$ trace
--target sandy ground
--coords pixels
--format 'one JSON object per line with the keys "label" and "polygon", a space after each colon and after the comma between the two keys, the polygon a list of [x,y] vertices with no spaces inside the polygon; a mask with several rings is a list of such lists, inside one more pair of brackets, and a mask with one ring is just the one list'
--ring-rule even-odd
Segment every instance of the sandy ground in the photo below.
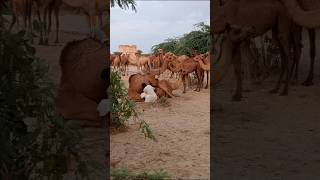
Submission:
{"label": "sandy ground", "polygon": [[231,102],[231,97],[233,92],[234,82],[231,84],[226,83],[215,92],[214,96],[216,105],[223,109],[212,112],[214,123],[213,130],[212,163],[214,179],[225,180],[257,180],[308,179],[312,180],[319,179],[320,175],[320,149],[319,145],[320,141],[320,115],[319,111],[320,103],[319,58],[316,58],[315,77],[314,86],[310,87],[305,87],[300,84],[306,78],[306,74],[309,66],[308,46],[304,37],[304,48],[302,56],[300,71],[300,80],[298,84],[290,87],[289,96],[285,97],[267,93],[274,87],[277,77],[271,77],[270,80],[260,85],[244,86],[251,92],[245,92],[243,101],[239,102]]}
{"label": "sandy ground", "polygon": [[[159,105],[153,106],[143,103],[137,103],[137,108],[141,112],[141,117],[148,122],[158,141],[157,143],[145,138],[138,129],[139,127],[137,123],[131,122],[130,129],[126,132],[111,135],[111,163],[116,162],[115,168],[126,167],[131,170],[137,171],[148,170],[158,170],[162,169],[171,174],[174,178],[193,179],[209,179],[210,174],[209,169],[210,159],[210,132],[209,109],[210,111],[209,89],[196,92],[188,88],[186,94],[182,94],[180,89],[173,92],[181,96],[169,99],[170,107],[163,107]],[[123,79],[127,86],[128,77],[124,77]]]}
{"label": "sandy ground", "polygon": [[[55,39],[55,34],[51,33],[49,42],[49,46],[44,46],[38,45],[38,40],[36,37],[34,40],[34,45],[37,51],[36,56],[40,57],[45,63],[49,65],[49,76],[53,81],[55,85],[55,90],[56,92],[61,76],[61,72],[59,64],[59,60],[60,54],[63,48],[66,44],[68,42],[85,38],[88,31],[88,27],[87,22],[85,16],[77,15],[71,15],[65,12],[63,12],[60,18],[60,42],[57,44],[53,43]],[[107,135],[106,130],[100,129],[86,128],[82,130],[83,138],[84,138],[83,143],[81,147],[81,152],[83,159],[87,160],[88,162],[90,177],[91,179],[102,180],[106,180],[106,164],[105,164]],[[73,174],[69,174],[65,179],[74,179]],[[55,26],[53,23],[53,31],[55,31]]]}

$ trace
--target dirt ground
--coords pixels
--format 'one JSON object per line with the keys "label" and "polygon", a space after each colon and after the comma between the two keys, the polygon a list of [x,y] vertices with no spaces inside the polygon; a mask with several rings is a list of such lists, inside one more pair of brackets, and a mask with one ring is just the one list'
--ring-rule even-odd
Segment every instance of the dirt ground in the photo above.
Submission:
{"label": "dirt ground", "polygon": [[[304,47],[301,62],[299,84],[290,86],[289,96],[280,96],[267,93],[274,87],[277,77],[272,77],[261,85],[244,86],[251,91],[244,93],[245,98],[240,102],[232,102],[231,97],[234,89],[234,83],[227,82],[215,91],[214,95],[217,111],[212,112],[214,123],[213,127],[212,166],[214,179],[225,180],[276,180],[289,179],[296,180],[307,179],[314,180],[320,178],[320,149],[319,145],[320,139],[320,115],[319,111],[320,103],[320,99],[319,58],[316,57],[315,77],[314,86],[306,87],[300,85],[306,77],[309,65],[308,44],[304,35]],[[319,37],[317,44],[319,48]]]}
{"label": "dirt ground", "polygon": [[[120,133],[111,135],[111,164],[117,163],[114,168],[128,167],[128,169],[139,172],[145,170],[158,170],[162,169],[166,171],[175,178],[188,179],[209,179],[210,173],[210,123],[209,119],[210,103],[210,93],[209,89],[203,90],[196,92],[188,88],[186,94],[182,94],[181,89],[173,92],[181,96],[168,100],[170,107],[163,107],[159,105],[152,106],[144,103],[137,103],[137,109],[141,112],[141,116],[150,126],[158,141],[157,143],[145,138],[139,130],[138,122],[131,121],[128,132]],[[128,76],[122,78],[128,87]],[[134,71],[136,68],[132,68]]]}

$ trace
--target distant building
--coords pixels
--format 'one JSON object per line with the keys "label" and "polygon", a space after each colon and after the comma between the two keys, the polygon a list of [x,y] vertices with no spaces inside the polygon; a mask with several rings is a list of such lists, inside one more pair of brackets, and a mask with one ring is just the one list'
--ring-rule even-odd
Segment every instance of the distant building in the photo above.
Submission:
{"label": "distant building", "polygon": [[119,45],[119,52],[123,53],[132,54],[136,53],[138,50],[136,45]]}

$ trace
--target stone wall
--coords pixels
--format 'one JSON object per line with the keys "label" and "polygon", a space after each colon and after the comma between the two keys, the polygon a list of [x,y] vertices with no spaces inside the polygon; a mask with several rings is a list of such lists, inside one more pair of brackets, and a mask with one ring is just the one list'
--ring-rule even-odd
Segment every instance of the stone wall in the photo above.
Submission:
{"label": "stone wall", "polygon": [[133,54],[137,52],[137,50],[138,50],[136,45],[119,45],[119,52],[130,54]]}

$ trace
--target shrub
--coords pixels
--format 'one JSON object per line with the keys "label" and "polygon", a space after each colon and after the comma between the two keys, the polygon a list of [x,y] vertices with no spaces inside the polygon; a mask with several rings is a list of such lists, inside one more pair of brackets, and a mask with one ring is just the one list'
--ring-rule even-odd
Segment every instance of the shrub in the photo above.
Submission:
{"label": "shrub", "polygon": [[119,168],[121,169],[116,169],[111,171],[111,178],[114,180],[128,180],[126,179],[135,180],[158,180],[171,179],[171,176],[166,172],[162,170],[158,171],[145,171],[141,173],[136,173],[138,174],[129,171],[128,169],[124,168]]}
{"label": "shrub", "polygon": [[112,100],[111,117],[111,125],[117,128],[125,127],[127,122],[131,117],[135,119],[140,121],[140,129],[145,136],[146,137],[151,139],[156,140],[149,126],[143,119],[139,118],[139,115],[134,103],[129,99],[127,89],[126,89],[119,73],[113,70],[112,69],[110,73],[111,93]]}
{"label": "shrub", "polygon": [[4,27],[0,16],[0,130],[0,176],[4,179],[16,180],[21,179],[37,179],[60,180],[69,170],[69,159],[74,158],[78,163],[78,169],[74,171],[75,175],[87,176],[86,167],[86,163],[81,160],[78,154],[78,145],[81,140],[80,134],[76,127],[69,126],[65,124],[62,118],[54,116],[54,106],[53,85],[48,77],[48,67],[44,66],[35,55],[36,50],[28,44],[25,31],[21,31],[14,33],[7,32]]}

